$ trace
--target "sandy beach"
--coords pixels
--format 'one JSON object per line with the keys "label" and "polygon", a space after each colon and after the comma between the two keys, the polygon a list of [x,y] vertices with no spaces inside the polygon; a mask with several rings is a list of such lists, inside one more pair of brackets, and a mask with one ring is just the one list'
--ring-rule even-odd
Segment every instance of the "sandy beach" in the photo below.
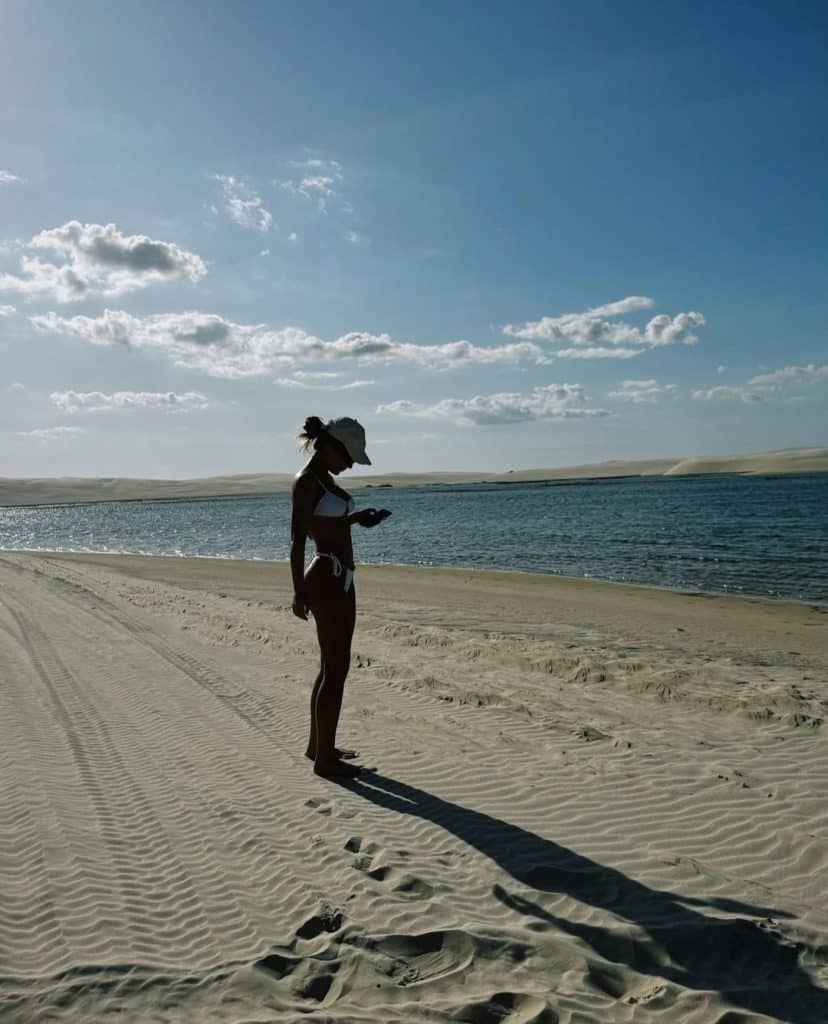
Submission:
{"label": "sandy beach", "polygon": [[360,566],[357,577],[359,613],[339,739],[359,749],[366,771],[350,785],[318,779],[304,757],[310,688],[318,655],[312,626],[292,616],[287,565],[216,560],[0,553],[0,747],[4,780],[0,837],[0,1019],[11,1024],[41,1021],[312,1022],[669,1022],[699,1024],[777,1020],[809,1024],[828,1019],[828,902],[826,608],[518,574]]}

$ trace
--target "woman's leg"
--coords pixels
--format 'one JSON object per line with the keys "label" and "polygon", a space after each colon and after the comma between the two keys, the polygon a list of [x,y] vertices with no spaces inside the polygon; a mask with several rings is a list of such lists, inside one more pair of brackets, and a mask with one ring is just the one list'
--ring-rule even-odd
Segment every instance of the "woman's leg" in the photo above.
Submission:
{"label": "woman's leg", "polygon": [[348,592],[332,595],[314,603],[312,610],[317,629],[322,661],[321,679],[313,708],[316,744],[315,771],[319,774],[353,775],[359,770],[347,765],[336,755],[335,739],[341,709],[344,686],[350,664],[351,644],[355,621],[355,594],[352,586]]}
{"label": "woman's leg", "polygon": [[310,733],[306,756],[314,761],[316,754],[316,731],[315,710],[316,702],[324,676],[324,660],[320,660],[320,669],[314,681],[310,702]]}
{"label": "woman's leg", "polygon": [[[310,733],[308,746],[304,755],[315,762],[317,746],[315,709],[318,696],[324,676],[324,663],[323,663],[313,685],[310,703]],[[345,759],[352,759],[358,757],[358,751],[337,746],[334,751],[337,757]]]}

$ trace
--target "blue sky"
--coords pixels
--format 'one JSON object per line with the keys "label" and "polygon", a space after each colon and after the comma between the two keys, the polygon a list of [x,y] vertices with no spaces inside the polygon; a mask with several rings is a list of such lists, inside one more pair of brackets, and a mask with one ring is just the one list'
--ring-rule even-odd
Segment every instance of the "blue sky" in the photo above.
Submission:
{"label": "blue sky", "polygon": [[826,7],[807,3],[340,3],[51,2],[6,0],[0,15],[0,475],[182,476],[295,470],[301,462],[294,438],[305,416],[354,415],[364,423],[375,471],[500,470],[622,459],[739,452],[828,443],[828,346],[826,342]]}

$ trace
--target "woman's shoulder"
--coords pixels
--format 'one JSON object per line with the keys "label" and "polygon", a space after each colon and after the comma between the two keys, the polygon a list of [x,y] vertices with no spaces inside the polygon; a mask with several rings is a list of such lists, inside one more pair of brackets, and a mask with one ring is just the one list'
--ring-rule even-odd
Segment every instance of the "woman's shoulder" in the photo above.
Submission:
{"label": "woman's shoulder", "polygon": [[312,493],[318,490],[321,485],[314,473],[306,468],[304,468],[295,473],[291,486],[291,490],[294,495],[306,493]]}

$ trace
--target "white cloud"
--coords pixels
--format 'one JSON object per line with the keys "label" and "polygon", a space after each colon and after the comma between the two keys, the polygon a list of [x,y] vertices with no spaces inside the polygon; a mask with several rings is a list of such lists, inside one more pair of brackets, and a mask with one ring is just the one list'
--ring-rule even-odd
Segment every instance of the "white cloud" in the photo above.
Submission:
{"label": "white cloud", "polygon": [[13,315],[16,311],[14,306],[10,305],[4,305],[0,304],[0,317],[7,317]]}
{"label": "white cloud", "polygon": [[439,370],[471,364],[485,365],[533,360],[537,363],[547,362],[538,346],[524,342],[485,348],[464,340],[429,346],[396,341],[385,334],[375,335],[364,332],[350,332],[332,341],[325,341],[298,328],[289,326],[274,330],[262,325],[240,325],[216,315],[193,312],[162,314],[140,318],[122,311],[107,310],[98,317],[79,316],[64,318],[53,312],[30,318],[31,323],[41,331],[73,335],[92,344],[103,346],[119,344],[129,347],[161,350],[178,366],[196,369],[215,377],[230,379],[264,375],[274,370],[283,370],[304,364],[333,362],[352,358],[363,363],[406,363]]}
{"label": "white cloud", "polygon": [[276,378],[274,382],[278,385],[289,388],[304,390],[317,390],[332,391],[351,390],[373,385],[377,382],[376,381],[367,379],[358,379],[350,382],[333,384],[309,383],[294,376],[290,378]]}
{"label": "white cloud", "polygon": [[609,415],[606,410],[586,407],[584,391],[580,385],[561,384],[534,387],[528,396],[512,393],[498,393],[466,399],[451,398],[429,405],[403,400],[377,406],[376,413],[438,420],[447,419],[462,425],[495,425],[537,420],[549,421],[588,417],[601,417]]}
{"label": "white cloud", "polygon": [[664,313],[654,317],[648,322],[645,328],[645,340],[652,346],[664,346],[676,343],[691,345],[697,343],[698,337],[692,332],[705,325],[706,321],[703,315],[697,312],[678,313],[672,318]]}
{"label": "white cloud", "polygon": [[261,250],[260,251],[259,255],[263,257],[268,256],[270,253],[270,249],[266,248]]}
{"label": "white cloud", "polygon": [[811,384],[828,379],[828,364],[817,365],[813,364],[805,365],[790,365],[765,374],[758,375],[750,379],[748,383],[754,387],[776,389],[781,386],[792,385]]}
{"label": "white cloud", "polygon": [[567,346],[555,352],[560,358],[630,358],[648,349],[677,343],[694,344],[698,339],[694,331],[706,323],[703,315],[696,312],[680,313],[674,317],[663,314],[652,317],[643,329],[627,322],[610,319],[653,306],[653,300],[643,296],[630,296],[621,300],[589,309],[584,312],[551,317],[547,316],[519,325],[508,324],[503,327],[503,333],[515,337]]}
{"label": "white cloud", "polygon": [[584,348],[576,348],[560,349],[555,352],[556,357],[583,359],[608,358],[628,359],[640,354],[645,350],[620,347],[611,348],[599,346],[591,346]]}
{"label": "white cloud", "polygon": [[608,392],[608,396],[618,398],[622,400],[638,404],[645,403],[655,403],[663,396],[673,393],[677,390],[677,386],[673,384],[661,385],[654,379],[646,380],[624,380],[617,390]]}
{"label": "white cloud", "polygon": [[364,236],[355,231],[351,230],[345,233],[345,239],[349,244],[356,245],[365,241]]}
{"label": "white cloud", "polygon": [[122,391],[108,394],[97,391],[82,393],[71,390],[64,392],[55,392],[50,395],[50,400],[64,413],[75,413],[80,411],[95,412],[140,408],[160,408],[176,412],[206,409],[209,403],[206,396],[198,392],[188,392],[181,394],[171,392],[163,393]]}
{"label": "white cloud", "polygon": [[20,177],[6,170],[0,169],[0,184],[9,184],[23,181]]}
{"label": "white cloud", "polygon": [[518,326],[508,324],[504,326],[503,333],[515,337],[553,342],[568,342],[575,345],[641,343],[641,333],[638,328],[621,322],[615,323],[585,314],[567,314],[559,317],[543,317],[537,321]]}
{"label": "white cloud", "polygon": [[19,381],[13,381],[9,386],[9,390],[16,392],[22,392],[26,390],[24,385]]}
{"label": "white cloud", "polygon": [[295,243],[299,242],[299,235],[295,232],[291,232],[287,237],[290,242]]}
{"label": "white cloud", "polygon": [[45,262],[35,256],[21,256],[22,276],[0,273],[0,290],[15,291],[28,296],[47,294],[61,301],[76,301],[94,293],[113,296],[136,290],[155,282],[184,279],[196,282],[207,273],[206,266],[198,255],[186,251],[171,243],[151,239],[143,235],[124,236],[115,225],[82,224],[77,221],[71,221],[58,228],[43,231],[30,240],[28,247],[52,250],[65,258],[61,265]]}
{"label": "white cloud", "polygon": [[264,207],[260,196],[242,181],[232,176],[215,174],[214,179],[220,183],[223,190],[225,202],[225,208],[231,218],[242,227],[267,233],[273,225],[273,218],[269,211]]}
{"label": "white cloud", "polygon": [[726,371],[726,366],[722,364],[721,364],[719,365],[718,365],[716,370],[717,374],[721,375],[722,374]]}
{"label": "white cloud", "polygon": [[756,402],[764,399],[790,401],[802,401],[804,396],[790,394],[791,390],[828,380],[828,364],[807,364],[805,365],[789,365],[770,372],[754,376],[743,386],[721,386],[693,392],[693,398],[700,400],[723,399],[733,399],[745,402]]}
{"label": "white cloud", "polygon": [[66,440],[72,440],[76,439],[85,432],[84,428],[57,426],[58,427],[40,428],[25,432],[18,432],[18,436],[25,437],[30,437],[41,441]]}
{"label": "white cloud", "polygon": [[44,332],[73,334],[92,344],[107,347],[112,344],[121,344],[128,346],[141,324],[141,320],[124,312],[105,310],[101,316],[94,318],[79,316],[64,318],[53,312],[28,318],[35,328]]}
{"label": "white cloud", "polygon": [[756,392],[752,392],[746,388],[729,386],[717,386],[710,389],[704,390],[695,390],[692,394],[693,399],[706,401],[735,399],[747,403],[757,402],[762,400],[762,396]]}
{"label": "white cloud", "polygon": [[629,296],[623,299],[587,310],[584,316],[595,317],[607,316],[609,317],[622,315],[642,309],[651,308],[654,304],[654,300],[648,297],[640,296]]}
{"label": "white cloud", "polygon": [[341,196],[340,188],[343,178],[341,165],[335,160],[310,159],[304,161],[292,162],[292,166],[300,170],[301,174],[296,178],[285,180],[273,179],[272,184],[280,187],[292,194],[310,200],[315,200],[320,211],[326,212],[329,205]]}
{"label": "white cloud", "polygon": [[36,257],[22,256],[21,263],[22,277],[6,273],[0,273],[0,291],[13,291],[29,297],[33,297],[42,294],[49,294],[60,302],[76,301],[85,298],[90,286],[89,280],[82,277],[74,271],[70,265],[57,266],[42,261]]}

